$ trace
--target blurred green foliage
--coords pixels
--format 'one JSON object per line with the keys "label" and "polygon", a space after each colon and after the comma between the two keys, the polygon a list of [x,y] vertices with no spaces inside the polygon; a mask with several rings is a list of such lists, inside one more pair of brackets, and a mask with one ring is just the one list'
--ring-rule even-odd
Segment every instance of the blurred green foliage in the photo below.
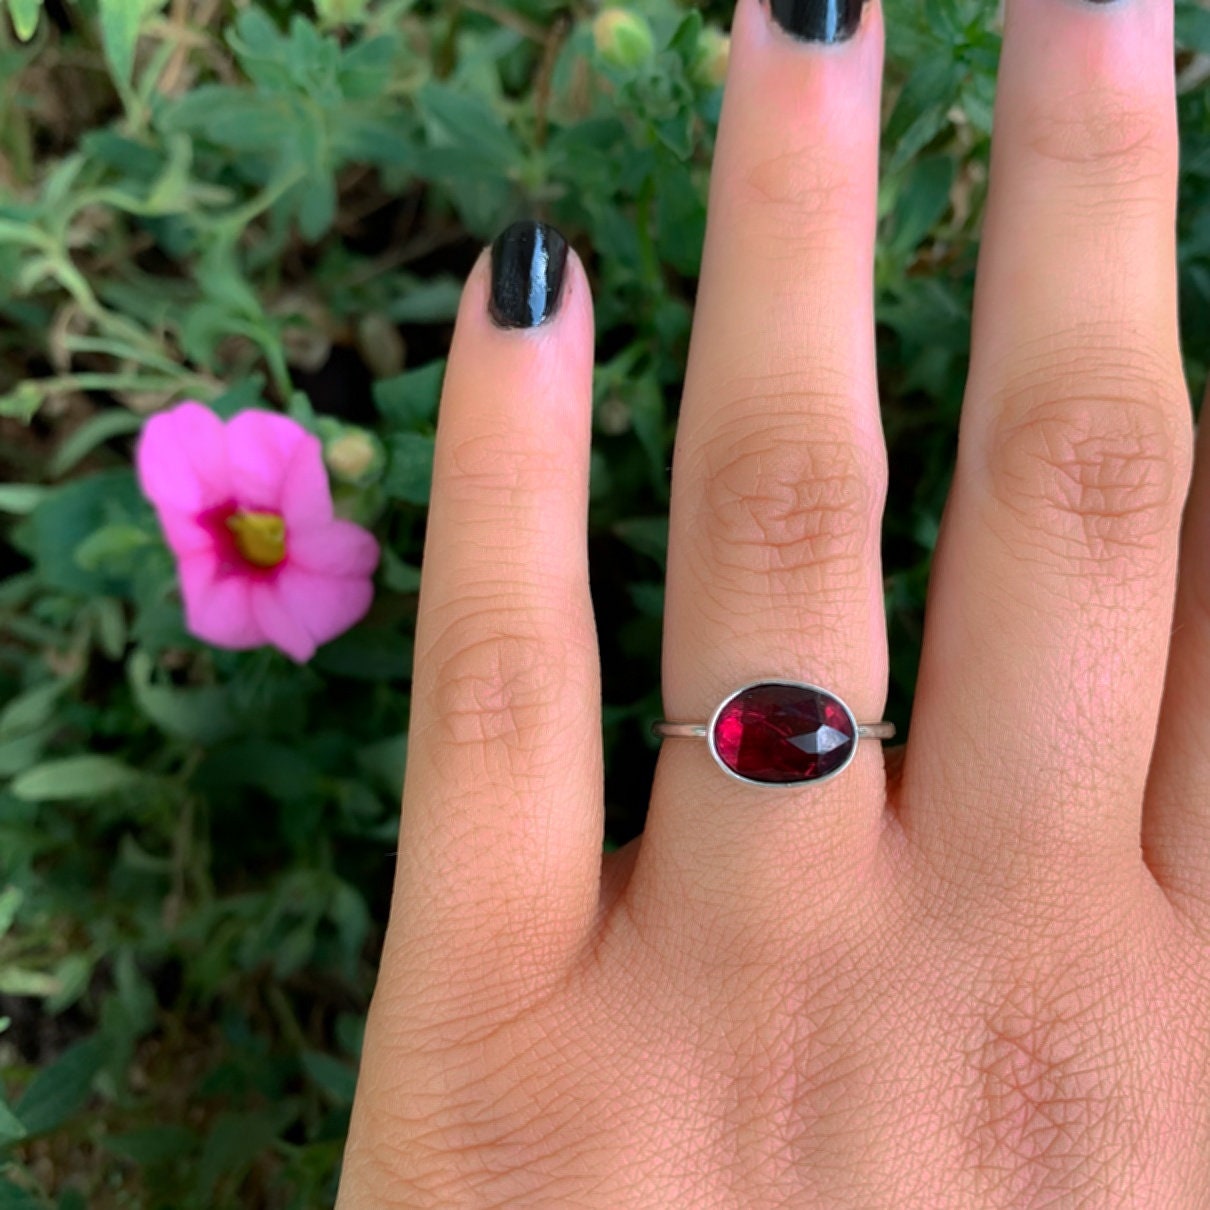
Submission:
{"label": "blurred green foliage", "polygon": [[[524,214],[555,222],[577,247],[593,278],[598,334],[590,542],[605,679],[609,846],[641,831],[655,748],[669,461],[702,239],[730,5],[642,0],[630,25],[593,34],[594,8],[549,0],[317,0],[313,7],[277,1],[3,0],[0,24],[0,576],[0,1207],[305,1207],[330,1205],[389,892],[407,723],[411,640],[439,389],[461,282],[484,241]],[[1000,38],[994,8],[981,0],[890,0],[877,280],[879,367],[892,472],[884,545],[893,676],[888,714],[906,732],[919,646],[925,581],[951,466],[963,383]],[[300,668],[272,651],[216,652],[185,634],[171,562],[131,472],[131,447],[146,414],[188,396],[228,414],[259,403],[283,409],[329,441],[355,425],[382,443],[370,469],[336,486],[340,510],[374,528],[385,549],[371,616]],[[1210,325],[1210,13],[1184,1],[1177,8],[1182,152],[1180,250],[1183,332],[1190,383],[1200,397]]]}

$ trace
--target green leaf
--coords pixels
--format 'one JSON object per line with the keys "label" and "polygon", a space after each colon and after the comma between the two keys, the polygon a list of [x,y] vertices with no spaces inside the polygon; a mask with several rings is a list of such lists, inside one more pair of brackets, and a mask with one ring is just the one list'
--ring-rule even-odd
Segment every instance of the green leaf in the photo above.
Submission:
{"label": "green leaf", "polygon": [[[352,100],[378,98],[390,87],[395,66],[398,42],[394,34],[384,34],[351,44],[340,56],[339,81],[342,94]],[[366,0],[356,0],[364,7]]]}
{"label": "green leaf", "polygon": [[337,1015],[334,1027],[334,1034],[338,1047],[346,1053],[355,1056],[360,1056],[362,1052],[365,1026],[364,1016],[343,1012]]}
{"label": "green leaf", "polygon": [[278,96],[258,95],[244,88],[222,85],[203,85],[191,91],[166,112],[164,122],[166,131],[199,135],[221,147],[237,152],[268,152],[283,165],[299,159],[290,133],[296,116],[287,99]]}
{"label": "green leaf", "polygon": [[228,1113],[218,1118],[206,1140],[193,1177],[192,1186],[204,1201],[208,1200],[218,1181],[233,1182],[239,1179],[260,1153],[273,1145],[280,1132],[298,1115],[295,1106],[289,1102],[257,1113]]}
{"label": "green leaf", "polygon": [[35,1197],[22,1187],[0,1177],[0,1210],[44,1210],[44,1203]]}
{"label": "green leaf", "polygon": [[46,211],[51,212],[64,205],[76,187],[77,178],[83,173],[87,165],[87,159],[81,154],[77,153],[66,157],[56,164],[43,184],[42,191],[42,202]]}
{"label": "green leaf", "polygon": [[411,638],[397,632],[369,626],[359,626],[319,648],[311,661],[312,666],[323,672],[368,681],[388,681],[402,679],[409,675],[411,659]]}
{"label": "green leaf", "polygon": [[446,368],[446,359],[438,359],[399,375],[376,382],[372,389],[374,401],[380,414],[390,428],[412,431],[429,427],[436,413]]}
{"label": "green leaf", "polygon": [[117,571],[125,558],[135,551],[154,542],[153,536],[139,526],[125,523],[116,523],[100,528],[88,536],[75,550],[74,559],[81,569],[91,572],[109,569]]}
{"label": "green leaf", "polygon": [[662,499],[667,499],[668,472],[666,462],[669,453],[665,445],[665,409],[663,397],[658,385],[651,377],[646,376],[633,383],[630,400],[630,413],[635,433],[646,454],[652,481]]}
{"label": "green leaf", "polygon": [[300,1057],[303,1069],[313,1082],[338,1105],[351,1104],[356,1084],[357,1074],[352,1066],[332,1056],[316,1051],[304,1051]]}
{"label": "green leaf", "polygon": [[43,971],[32,970],[9,963],[0,968],[0,994],[45,999],[55,995],[60,989],[60,984],[53,975]]}
{"label": "green leaf", "polygon": [[221,419],[228,420],[241,411],[256,407],[267,408],[263,398],[264,380],[263,376],[255,375],[241,380],[207,404]]}
{"label": "green leaf", "polygon": [[[397,323],[419,324],[448,322],[455,317],[461,297],[463,283],[445,275],[411,284],[385,306],[385,314]],[[432,362],[410,373],[420,374],[431,370],[434,365],[443,370],[446,362],[442,361]]]}
{"label": "green leaf", "polygon": [[56,1015],[80,998],[89,986],[95,966],[94,956],[87,952],[74,952],[66,955],[56,965],[52,974],[56,987],[46,998],[46,1010],[48,1015]]}
{"label": "green leaf", "polygon": [[196,1148],[199,1142],[195,1133],[183,1127],[174,1125],[159,1125],[103,1137],[101,1143],[108,1151],[142,1166],[160,1164],[188,1157]]}
{"label": "green leaf", "polygon": [[210,746],[239,733],[242,724],[233,708],[226,688],[222,686],[204,686],[188,688],[152,684],[153,662],[149,653],[140,649],[131,655],[126,669],[133,696],[140,709],[159,729],[171,736]]}
{"label": "green leaf", "polygon": [[1176,44],[1193,51],[1210,55],[1210,10],[1193,3],[1179,3],[1176,8],[1175,19]]}
{"label": "green leaf", "polygon": [[[460,177],[501,176],[520,163],[522,156],[521,148],[496,111],[481,96],[430,79],[417,92],[415,100],[426,122],[432,146],[425,157],[441,175]],[[432,152],[448,148],[453,155],[435,156]]]}
{"label": "green leaf", "polygon": [[664,517],[651,517],[628,519],[616,522],[613,527],[615,533],[629,546],[640,553],[647,555],[662,566],[666,563],[668,540],[668,519]]}
{"label": "green leaf", "polygon": [[7,0],[7,5],[17,37],[22,42],[29,42],[36,31],[42,6],[42,0]]}
{"label": "green leaf", "polygon": [[13,418],[25,424],[29,423],[40,408],[44,398],[42,391],[31,381],[22,381],[10,391],[0,396],[0,417]]}
{"label": "green leaf", "polygon": [[418,591],[421,583],[421,573],[419,568],[404,561],[388,545],[381,548],[381,562],[380,569],[383,583],[393,591],[401,593],[414,593]]}
{"label": "green leaf", "polygon": [[356,753],[356,762],[359,768],[389,799],[397,800],[402,791],[406,760],[407,741],[405,735],[390,737],[364,746]]}
{"label": "green leaf", "polygon": [[[24,1125],[4,1101],[0,1098],[0,1147],[28,1136],[28,1131]],[[0,1207],[4,1206],[2,1186],[0,1187]]]}
{"label": "green leaf", "polygon": [[41,485],[29,484],[0,484],[0,512],[23,515],[31,512],[46,498],[49,489]]}
{"label": "green leaf", "polygon": [[677,55],[685,66],[691,65],[695,57],[705,24],[702,14],[696,8],[691,10],[682,17],[668,41],[666,49]]}
{"label": "green leaf", "polygon": [[31,1135],[42,1134],[56,1129],[83,1108],[88,1099],[93,1080],[103,1066],[106,1050],[104,1042],[99,1035],[69,1046],[54,1062],[37,1073],[13,1108]]}
{"label": "green leaf", "polygon": [[24,893],[18,886],[10,885],[0,892],[0,938],[8,932],[15,920],[17,912],[24,898]]}
{"label": "green leaf", "polygon": [[95,449],[115,436],[123,436],[136,432],[142,427],[143,417],[127,411],[118,409],[109,409],[98,413],[72,432],[57,448],[47,465],[47,474],[53,478],[59,478]]}
{"label": "green leaf", "polygon": [[350,980],[355,979],[357,967],[371,923],[370,915],[364,896],[357,889],[345,882],[339,882],[334,888],[327,909],[328,917],[336,927],[340,939],[345,969]]}
{"label": "green leaf", "polygon": [[963,64],[955,62],[950,50],[919,61],[902,89],[886,125],[882,141],[888,155],[888,162],[885,170],[888,174],[897,172],[935,137],[948,123],[947,115],[967,70]]}
{"label": "green leaf", "polygon": [[663,585],[654,583],[636,582],[627,586],[631,599],[640,613],[647,617],[662,619],[664,613],[665,595]]}
{"label": "green leaf", "polygon": [[897,249],[904,253],[912,252],[932,230],[949,207],[949,195],[954,180],[955,162],[951,156],[929,156],[915,161],[902,180],[900,192],[895,207],[892,241]]}
{"label": "green leaf", "polygon": [[10,701],[0,714],[0,739],[9,739],[23,733],[37,729],[50,720],[59,697],[74,683],[69,679],[53,679],[26,690]]}
{"label": "green leaf", "polygon": [[41,728],[22,734],[12,739],[0,741],[0,778],[12,777],[36,764],[40,759],[56,728],[54,724],[49,724]]}
{"label": "green leaf", "polygon": [[125,613],[121,602],[114,598],[99,596],[89,602],[88,610],[94,620],[96,642],[102,653],[110,659],[115,661],[121,658],[125,651],[127,643],[127,627]]}
{"label": "green leaf", "polygon": [[309,242],[316,242],[329,230],[335,218],[337,201],[335,180],[331,172],[315,172],[294,187],[293,192],[299,200],[297,209],[299,230],[303,238]]}
{"label": "green leaf", "polygon": [[151,215],[171,214],[188,208],[192,189],[191,175],[193,151],[193,141],[184,135],[168,136],[168,160],[163,170],[146,197],[145,208]]}
{"label": "green leaf", "polygon": [[384,115],[360,112],[351,109],[330,115],[330,135],[333,152],[342,162],[364,161],[381,166],[401,166],[414,167],[417,160],[417,138],[413,125],[408,119],[410,115],[395,113]]}
{"label": "green leaf", "polygon": [[195,781],[198,787],[216,799],[231,795],[245,787],[255,787],[267,796],[285,804],[294,804],[314,794],[320,778],[319,770],[301,749],[287,744],[279,744],[260,739],[251,739],[217,746],[199,766]]}
{"label": "green leaf", "polygon": [[129,85],[132,76],[135,48],[144,13],[148,6],[144,0],[99,0],[99,17],[104,50],[114,79],[121,90]]}
{"label": "green leaf", "polygon": [[433,437],[416,433],[404,432],[393,435],[388,442],[389,463],[381,487],[388,497],[419,505],[427,505],[430,494],[435,442]]}
{"label": "green leaf", "polygon": [[99,755],[79,755],[47,761],[19,775],[10,786],[11,793],[18,798],[27,801],[69,800],[98,798],[142,784],[145,779],[143,774],[113,758]]}
{"label": "green leaf", "polygon": [[22,523],[21,545],[36,561],[40,577],[47,586],[84,596],[96,594],[124,596],[128,586],[121,578],[82,568],[75,558],[77,548],[98,529],[99,523],[126,521],[151,511],[140,492],[131,468],[123,467],[72,481],[52,491]]}

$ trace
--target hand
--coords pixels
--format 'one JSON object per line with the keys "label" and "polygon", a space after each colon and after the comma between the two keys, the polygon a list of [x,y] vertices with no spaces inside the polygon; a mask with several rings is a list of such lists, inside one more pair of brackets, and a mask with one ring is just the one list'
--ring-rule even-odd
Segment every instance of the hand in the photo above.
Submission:
{"label": "hand", "polygon": [[[866,739],[844,772],[819,785],[761,788],[725,776],[702,740],[664,740],[645,835],[604,861],[599,671],[585,555],[593,323],[585,271],[551,230],[512,229],[478,264],[463,294],[442,402],[416,649],[413,709],[394,905],[366,1039],[340,1194],[340,1210],[393,1207],[730,1208],[1205,1210],[1210,1204],[1210,439],[1205,434],[1181,534],[1195,445],[1178,347],[1174,231],[1177,166],[1171,5],[1162,0],[1009,0],[970,370],[954,482],[936,555],[910,745],[892,750]],[[807,681],[837,692],[862,723],[881,719],[888,674],[878,543],[887,469],[876,394],[871,287],[883,26],[876,0],[845,15],[832,45],[789,36],[755,0],[740,0],[710,198],[710,221],[675,456],[663,673],[666,719],[703,722],[732,690],[764,675]],[[783,24],[827,36],[808,0],[774,0]]]}

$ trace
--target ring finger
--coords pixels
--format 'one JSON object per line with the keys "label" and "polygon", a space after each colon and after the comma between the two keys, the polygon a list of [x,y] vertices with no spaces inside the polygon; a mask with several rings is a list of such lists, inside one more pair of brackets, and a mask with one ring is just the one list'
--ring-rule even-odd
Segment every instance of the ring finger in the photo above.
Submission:
{"label": "ring finger", "polygon": [[[772,677],[816,683],[841,697],[861,723],[881,718],[888,669],[878,543],[887,469],[876,392],[872,287],[883,32],[878,4],[834,3],[740,0],[735,13],[724,107],[713,166],[701,280],[674,459],[663,669],[665,718],[705,722],[725,696],[747,682]],[[632,901],[648,892],[666,906],[669,880],[692,912],[705,868],[715,871],[702,895],[725,889],[731,913],[778,911],[769,888],[809,876],[843,879],[852,866],[827,851],[862,831],[876,840],[884,802],[884,768],[878,744],[860,743],[852,767],[827,784],[771,788],[746,785],[721,773],[704,743],[665,740],[642,847],[630,888]],[[711,826],[702,827],[702,801],[711,802]]]}

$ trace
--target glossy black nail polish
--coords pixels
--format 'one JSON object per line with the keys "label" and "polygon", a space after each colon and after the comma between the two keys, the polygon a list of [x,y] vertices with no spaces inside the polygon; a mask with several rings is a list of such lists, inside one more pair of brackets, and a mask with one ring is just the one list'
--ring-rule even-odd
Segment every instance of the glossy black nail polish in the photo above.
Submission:
{"label": "glossy black nail polish", "polygon": [[561,234],[552,226],[524,219],[511,225],[497,237],[491,248],[491,292],[488,311],[498,325],[508,328],[525,328],[537,326],[552,316],[558,308],[567,254],[567,244]]}
{"label": "glossy black nail polish", "polygon": [[860,23],[863,0],[769,0],[772,18],[787,32],[800,39],[827,43],[843,42],[852,36]]}

